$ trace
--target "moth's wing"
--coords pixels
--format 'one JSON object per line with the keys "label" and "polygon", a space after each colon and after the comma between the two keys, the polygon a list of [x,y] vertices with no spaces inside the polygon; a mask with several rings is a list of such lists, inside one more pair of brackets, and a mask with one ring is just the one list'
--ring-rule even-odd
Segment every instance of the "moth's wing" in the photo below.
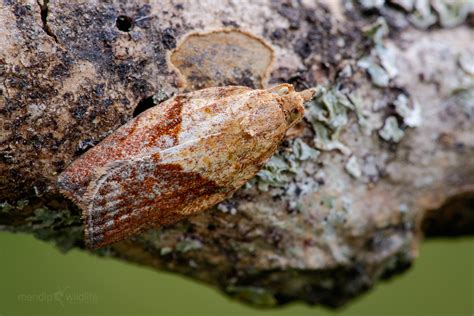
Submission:
{"label": "moth's wing", "polygon": [[193,162],[185,159],[172,162],[163,163],[154,155],[150,155],[131,160],[114,162],[103,171],[101,175],[89,187],[86,199],[89,203],[84,211],[86,226],[86,244],[92,248],[98,248],[120,240],[151,227],[173,223],[198,211],[203,210],[215,204],[225,198],[228,192],[213,181],[208,179],[196,172],[184,171],[182,166]]}
{"label": "moth's wing", "polygon": [[230,96],[242,94],[247,93],[254,89],[248,87],[242,86],[225,86],[223,87],[212,87],[199,90],[192,91],[186,94],[194,100],[200,99],[205,100],[207,104],[209,104],[219,100]]}

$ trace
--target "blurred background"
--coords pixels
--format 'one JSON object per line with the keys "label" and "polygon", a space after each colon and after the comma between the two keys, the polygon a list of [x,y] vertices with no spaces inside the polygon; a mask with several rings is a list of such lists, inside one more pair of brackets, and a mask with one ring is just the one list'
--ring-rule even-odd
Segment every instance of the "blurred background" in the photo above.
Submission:
{"label": "blurred background", "polygon": [[212,288],[183,277],[109,259],[99,258],[78,250],[63,254],[51,245],[37,240],[28,235],[0,232],[0,316],[23,315],[260,315],[316,315],[320,316],[333,315],[347,316],[354,315],[474,315],[473,305],[474,263],[474,238],[425,240],[420,250],[420,257],[409,271],[388,281],[379,283],[374,290],[360,297],[343,308],[336,311],[299,304],[292,304],[279,309],[261,310],[249,307],[227,298]]}

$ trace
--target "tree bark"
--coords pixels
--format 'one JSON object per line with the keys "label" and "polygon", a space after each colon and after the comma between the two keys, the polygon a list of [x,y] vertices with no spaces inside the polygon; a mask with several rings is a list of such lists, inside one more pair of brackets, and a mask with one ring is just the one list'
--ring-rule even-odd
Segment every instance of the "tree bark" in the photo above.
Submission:
{"label": "tree bark", "polygon": [[0,6],[0,122],[1,129],[0,230],[31,233],[41,239],[54,241],[63,251],[76,247],[83,248],[83,230],[79,209],[57,192],[56,177],[75,159],[140,112],[178,93],[209,86],[242,85],[260,88],[288,81],[299,90],[317,86],[319,95],[306,104],[305,120],[290,132],[278,152],[251,182],[213,209],[173,225],[152,230],[100,250],[95,253],[183,274],[210,284],[243,301],[260,306],[274,306],[296,300],[337,307],[373,286],[377,281],[407,269],[416,257],[418,245],[425,230],[430,236],[472,234],[474,230],[472,199],[474,192],[474,39],[472,2],[461,1],[451,8],[435,0],[423,7],[411,1],[269,1],[105,1],[5,0]]}

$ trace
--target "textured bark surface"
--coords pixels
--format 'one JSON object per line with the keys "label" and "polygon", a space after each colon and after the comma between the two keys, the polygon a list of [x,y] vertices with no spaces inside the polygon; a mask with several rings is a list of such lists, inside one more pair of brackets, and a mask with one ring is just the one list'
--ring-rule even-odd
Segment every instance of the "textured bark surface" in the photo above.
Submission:
{"label": "textured bark surface", "polygon": [[[204,281],[241,300],[261,306],[272,306],[296,300],[336,307],[370,288],[376,281],[406,269],[414,261],[423,229],[430,235],[473,234],[472,197],[474,193],[474,57],[473,3],[465,0],[446,7],[440,0],[413,7],[413,1],[324,1],[195,1],[26,1],[4,0],[0,5],[0,202],[0,230],[33,233],[39,238],[54,241],[62,250],[83,246],[83,229],[78,208],[58,193],[56,180],[65,167],[137,114],[179,92],[212,85],[271,86],[285,81],[301,89],[318,86],[318,95],[306,105],[306,120],[290,132],[279,151],[259,174],[231,198],[211,210],[174,225],[153,230],[95,252],[186,275]],[[235,61],[241,54],[245,63]],[[200,37],[210,42],[199,44]]]}

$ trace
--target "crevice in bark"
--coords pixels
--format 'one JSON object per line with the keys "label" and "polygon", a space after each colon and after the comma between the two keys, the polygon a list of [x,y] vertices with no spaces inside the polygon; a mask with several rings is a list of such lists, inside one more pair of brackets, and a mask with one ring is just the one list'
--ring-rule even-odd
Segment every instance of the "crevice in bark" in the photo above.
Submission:
{"label": "crevice in bark", "polygon": [[58,41],[57,37],[51,29],[47,23],[48,23],[47,18],[48,20],[49,8],[49,0],[37,0],[37,2],[40,8],[40,11],[42,23],[42,27],[48,36],[52,37],[57,44],[59,42]]}
{"label": "crevice in bark", "polygon": [[137,105],[134,110],[133,113],[133,117],[139,116],[138,115],[156,105],[153,99],[153,95],[149,97],[143,98]]}

